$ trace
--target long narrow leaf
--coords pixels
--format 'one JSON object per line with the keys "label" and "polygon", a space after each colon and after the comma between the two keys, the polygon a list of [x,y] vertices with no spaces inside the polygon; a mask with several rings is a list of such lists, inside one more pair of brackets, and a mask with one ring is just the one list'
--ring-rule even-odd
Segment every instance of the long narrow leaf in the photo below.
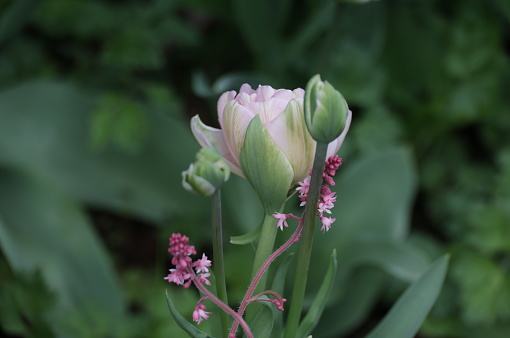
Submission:
{"label": "long narrow leaf", "polygon": [[168,306],[172,316],[176,322],[190,337],[197,338],[213,338],[213,337],[202,331],[198,329],[190,323],[179,313],[171,299],[167,290],[166,295]]}
{"label": "long narrow leaf", "polygon": [[449,255],[445,255],[439,259],[417,280],[411,284],[386,316],[379,324],[366,338],[413,338],[418,331],[440,292],[447,270]]}
{"label": "long narrow leaf", "polygon": [[336,249],[334,249],[330,257],[330,261],[328,270],[325,276],[322,284],[308,312],[305,317],[302,321],[298,329],[298,336],[303,337],[307,336],[313,329],[317,324],[331,293],[334,284],[334,280],[336,275],[337,267]]}

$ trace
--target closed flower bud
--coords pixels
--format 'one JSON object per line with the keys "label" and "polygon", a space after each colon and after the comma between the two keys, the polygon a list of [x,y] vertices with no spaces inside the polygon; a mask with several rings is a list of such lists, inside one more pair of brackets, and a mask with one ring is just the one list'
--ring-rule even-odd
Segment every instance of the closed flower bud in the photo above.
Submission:
{"label": "closed flower bud", "polygon": [[214,148],[206,147],[200,150],[197,154],[195,162],[191,164],[189,168],[182,173],[183,181],[182,180],[183,187],[189,191],[205,196],[212,196],[216,190],[220,188],[229,178],[230,170],[228,165]]}
{"label": "closed flower bud", "polygon": [[338,138],[349,126],[351,117],[351,113],[344,98],[330,83],[321,81],[320,75],[315,75],[308,83],[305,92],[304,109],[306,126],[315,141],[327,144]]}

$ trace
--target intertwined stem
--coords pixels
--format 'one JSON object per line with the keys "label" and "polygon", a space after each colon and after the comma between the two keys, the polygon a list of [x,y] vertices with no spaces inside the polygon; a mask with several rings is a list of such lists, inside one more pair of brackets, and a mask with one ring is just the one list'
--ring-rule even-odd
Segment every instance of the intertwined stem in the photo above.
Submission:
{"label": "intertwined stem", "polygon": [[200,292],[201,292],[209,299],[224,311],[233,317],[236,322],[239,322],[245,332],[246,336],[249,338],[253,338],[253,335],[249,327],[243,318],[226,304],[221,301],[221,300],[208,290],[203,285],[199,280],[192,268],[190,268],[188,272],[193,275],[192,279],[194,284]]}
{"label": "intertwined stem", "polygon": [[[259,282],[264,275],[270,265],[276,258],[293,244],[299,240],[300,233],[303,227],[303,218],[305,220],[304,213],[299,222],[298,226],[293,234],[283,245],[270,255],[266,261],[262,265],[255,276],[250,285],[242,301],[237,313],[242,317],[247,306],[249,304],[253,294]],[[236,319],[233,324],[230,333],[231,335],[236,333],[239,323]]]}

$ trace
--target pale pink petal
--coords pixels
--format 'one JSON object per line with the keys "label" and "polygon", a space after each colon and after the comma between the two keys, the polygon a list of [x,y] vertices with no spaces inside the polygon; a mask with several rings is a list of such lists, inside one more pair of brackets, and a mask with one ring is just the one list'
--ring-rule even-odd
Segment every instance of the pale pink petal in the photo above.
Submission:
{"label": "pale pink petal", "polygon": [[338,138],[332,141],[328,146],[327,154],[327,158],[331,157],[329,156],[334,156],[339,150],[343,142],[350,127],[351,122],[352,118],[352,113],[349,109],[348,113],[344,130],[343,131]]}
{"label": "pale pink petal", "polygon": [[247,93],[249,95],[254,94],[255,92],[249,84],[246,83],[242,85],[240,89],[240,93]]}
{"label": "pale pink petal", "polygon": [[219,99],[217,105],[218,116],[219,116],[224,113],[223,112],[227,103],[235,98],[236,94],[236,92],[234,91],[229,91],[222,94]]}
{"label": "pale pink petal", "polygon": [[278,98],[283,99],[287,101],[289,101],[294,98],[294,94],[293,91],[285,89],[278,89],[276,91],[272,97],[273,98]]}
{"label": "pale pink petal", "polygon": [[200,119],[198,115],[195,115],[191,120],[191,129],[193,134],[199,143],[203,147],[212,147],[216,149],[220,154],[229,166],[233,173],[239,176],[244,177],[240,168],[238,158],[234,157],[230,151],[223,134],[222,130],[207,126]]}
{"label": "pale pink petal", "polygon": [[225,113],[222,117],[222,126],[226,141],[231,153],[236,160],[236,163],[239,163],[239,154],[244,142],[246,131],[249,124],[255,115],[255,114],[235,101],[231,101],[225,108]]}
{"label": "pale pink petal", "polygon": [[294,98],[304,98],[305,92],[302,88],[295,88],[297,89],[293,90]]}
{"label": "pale pink petal", "polygon": [[268,123],[266,127],[276,145],[281,149],[289,161],[294,171],[294,180],[293,185],[302,180],[308,175],[308,171],[312,167],[315,148],[315,142],[311,137],[306,127],[304,120],[302,106],[295,100],[291,100],[283,113],[273,120]]}
{"label": "pale pink petal", "polygon": [[244,105],[248,104],[249,102],[253,101],[253,96],[243,92],[240,92],[235,99],[239,104]]}
{"label": "pale pink petal", "polygon": [[265,86],[259,85],[259,86],[256,91],[257,96],[256,101],[259,102],[263,102],[268,100],[272,97],[275,92],[275,88],[274,90],[271,86]]}
{"label": "pale pink petal", "polygon": [[263,102],[252,102],[245,106],[245,107],[251,111],[255,114],[259,115],[263,124],[265,125],[277,117],[285,110],[287,106],[289,101],[284,99],[277,98],[273,98]]}

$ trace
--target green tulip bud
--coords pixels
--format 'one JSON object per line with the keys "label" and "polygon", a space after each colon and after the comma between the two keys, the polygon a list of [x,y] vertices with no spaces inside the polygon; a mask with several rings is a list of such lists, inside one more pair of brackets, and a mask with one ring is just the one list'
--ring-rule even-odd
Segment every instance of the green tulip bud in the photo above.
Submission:
{"label": "green tulip bud", "polygon": [[304,108],[305,122],[310,133],[315,141],[328,144],[337,138],[344,131],[349,112],[348,106],[342,95],[328,82],[321,81],[320,75],[316,75],[309,80],[306,87],[304,101]]}
{"label": "green tulip bud", "polygon": [[214,148],[210,147],[204,147],[197,154],[195,163],[190,164],[188,170],[182,172],[183,181],[182,182],[184,188],[189,191],[205,196],[212,196],[216,190],[220,188],[229,178],[230,174],[230,170],[228,165]]}

